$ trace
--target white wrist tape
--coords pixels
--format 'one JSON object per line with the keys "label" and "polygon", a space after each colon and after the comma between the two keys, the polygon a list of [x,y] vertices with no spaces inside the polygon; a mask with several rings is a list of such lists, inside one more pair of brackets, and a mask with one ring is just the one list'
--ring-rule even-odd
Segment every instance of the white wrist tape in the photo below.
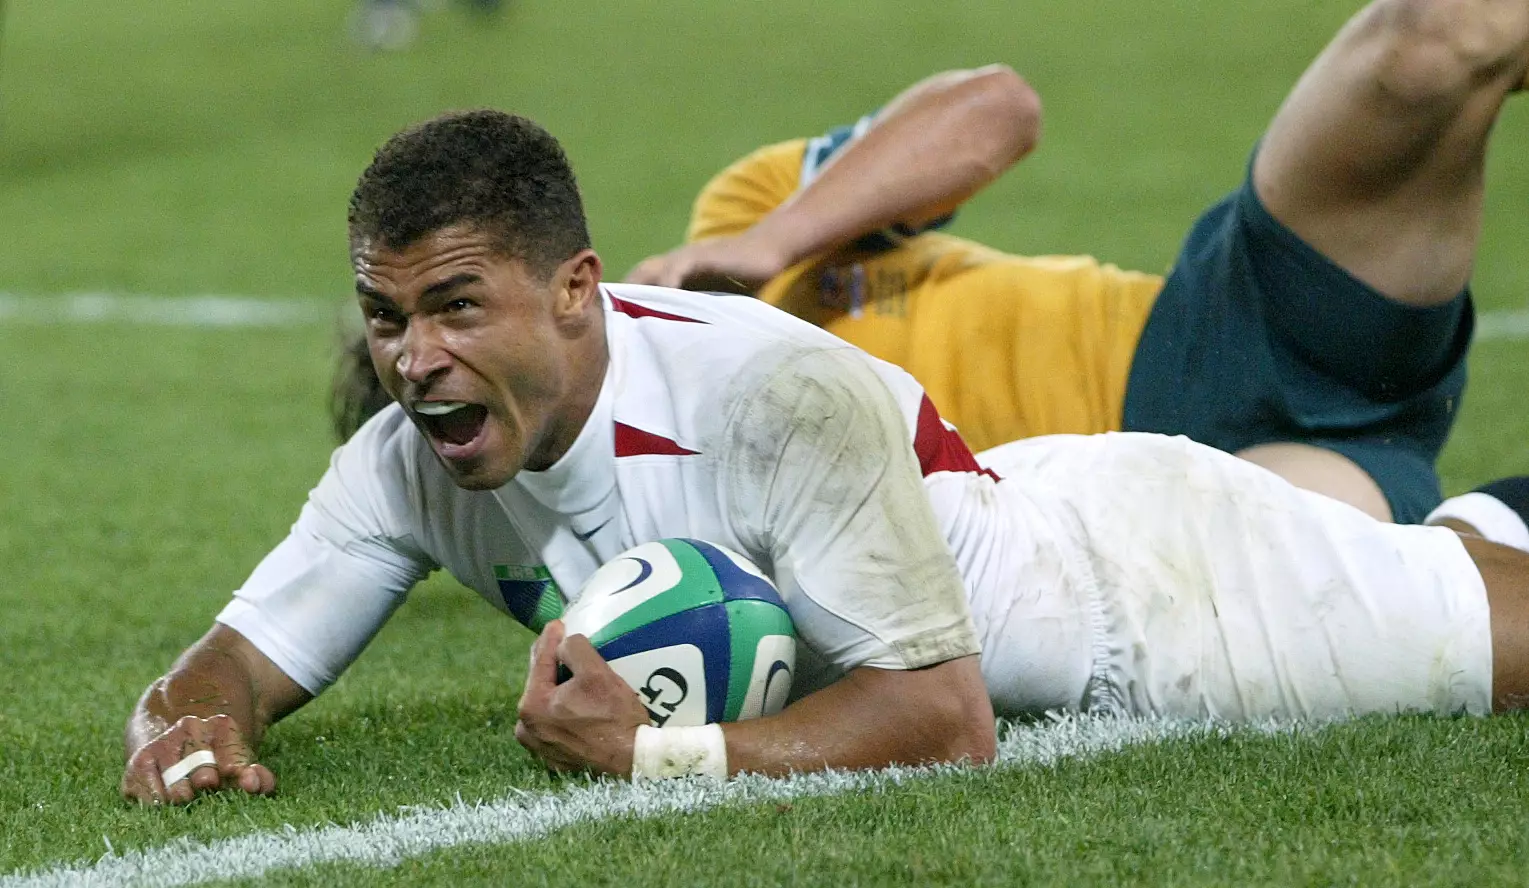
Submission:
{"label": "white wrist tape", "polygon": [[723,729],[718,723],[695,727],[676,727],[656,728],[645,725],[637,729],[633,752],[632,777],[634,781],[667,779],[688,776],[703,776],[725,781],[729,774]]}
{"label": "white wrist tape", "polygon": [[214,753],[208,750],[199,750],[188,755],[162,772],[162,782],[167,789],[187,776],[196,769],[204,766],[217,764]]}

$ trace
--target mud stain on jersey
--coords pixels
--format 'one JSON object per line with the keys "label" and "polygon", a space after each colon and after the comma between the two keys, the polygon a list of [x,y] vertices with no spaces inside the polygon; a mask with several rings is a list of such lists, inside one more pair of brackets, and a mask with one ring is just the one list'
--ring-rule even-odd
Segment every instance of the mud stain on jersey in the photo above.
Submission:
{"label": "mud stain on jersey", "polygon": [[742,516],[777,566],[797,574],[813,603],[839,619],[875,636],[896,654],[900,668],[915,668],[978,652],[978,646],[959,571],[934,516],[907,428],[908,424],[887,387],[856,350],[792,349],[735,383],[726,400],[739,406],[723,429],[724,477],[733,512]]}

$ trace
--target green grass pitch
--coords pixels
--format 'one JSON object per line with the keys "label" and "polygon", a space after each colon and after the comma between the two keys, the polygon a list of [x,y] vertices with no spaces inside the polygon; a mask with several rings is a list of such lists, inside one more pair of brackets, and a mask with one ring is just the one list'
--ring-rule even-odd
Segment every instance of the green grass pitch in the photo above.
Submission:
{"label": "green grass pitch", "polygon": [[[596,240],[613,277],[681,236],[691,196],[711,172],[755,145],[847,123],[929,71],[1004,60],[1026,75],[1045,98],[1047,123],[1040,151],[964,210],[954,230],[1021,253],[1089,253],[1127,267],[1164,271],[1194,215],[1237,182],[1253,142],[1305,64],[1358,4],[1291,0],[1039,3],[903,0],[514,0],[497,26],[480,26],[453,8],[429,14],[409,53],[369,55],[347,41],[348,0],[213,4],[174,0],[6,4],[0,88],[0,293],[38,299],[86,291],[177,297],[218,293],[332,302],[337,320],[347,307],[344,200],[371,150],[394,129],[444,109],[490,105],[530,114],[562,138],[579,172]],[[267,329],[209,329],[131,323],[56,325],[0,318],[0,402],[7,413],[0,480],[0,885],[11,874],[171,843],[365,821],[409,809],[564,790],[516,745],[511,731],[529,635],[447,580],[427,582],[331,693],[271,732],[265,754],[283,786],[275,800],[209,798],[185,810],[135,810],[117,802],[121,724],[137,693],[197,636],[262,554],[282,536],[329,457],[323,398],[340,322]],[[1524,829],[1529,720],[1372,719],[1319,732],[1175,741],[1033,767],[931,777],[881,791],[577,825],[521,844],[455,846],[379,871],[344,863],[278,871],[263,881],[300,884],[1332,884],[1522,884],[1529,865]],[[1471,392],[1442,468],[1450,491],[1529,468],[1529,339],[1502,337],[1477,346]],[[1529,98],[1512,102],[1495,136],[1476,293],[1483,312],[1528,309]]]}

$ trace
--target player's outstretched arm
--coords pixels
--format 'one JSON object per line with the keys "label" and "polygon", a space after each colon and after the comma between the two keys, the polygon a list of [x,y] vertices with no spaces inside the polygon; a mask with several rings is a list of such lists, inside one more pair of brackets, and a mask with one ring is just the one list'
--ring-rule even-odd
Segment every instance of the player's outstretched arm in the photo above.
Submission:
{"label": "player's outstretched arm", "polygon": [[264,729],[312,698],[235,630],[218,624],[183,654],[166,675],[154,681],[143,694],[128,720],[125,733],[126,764],[120,788],[125,798],[147,804],[184,804],[203,793],[235,789],[256,795],[275,791],[275,775],[255,758]]}
{"label": "player's outstretched arm", "polygon": [[796,702],[775,716],[725,725],[727,764],[733,773],[748,771],[775,774],[831,768],[860,768],[962,761],[980,764],[991,760],[997,751],[994,715],[975,654],[916,670],[887,670],[861,666],[839,681]]}
{"label": "player's outstretched arm", "polygon": [[697,289],[752,290],[797,262],[898,222],[921,223],[946,215],[1034,149],[1040,135],[1041,105],[1036,91],[1008,66],[993,65],[977,69],[942,72],[907,88],[878,113],[871,128],[839,152],[814,180],[742,234],[697,242],[643,261],[628,274],[627,282]]}
{"label": "player's outstretched arm", "polygon": [[[996,739],[993,713],[976,656],[967,656],[919,669],[898,671],[861,666],[831,685],[796,702],[775,716],[681,731],[710,733],[719,745],[708,762],[680,761],[674,773],[702,773],[720,777],[746,772],[771,774],[942,762],[986,762],[995,755]],[[620,776],[668,776],[662,763],[634,764],[637,730],[648,723],[649,715],[627,683],[610,668],[583,635],[565,636],[560,620],[547,626],[535,645],[526,689],[520,704],[516,738],[550,767],[562,771],[590,770]],[[557,665],[567,666],[573,677],[559,685],[557,681]],[[661,731],[673,739],[676,729]]]}

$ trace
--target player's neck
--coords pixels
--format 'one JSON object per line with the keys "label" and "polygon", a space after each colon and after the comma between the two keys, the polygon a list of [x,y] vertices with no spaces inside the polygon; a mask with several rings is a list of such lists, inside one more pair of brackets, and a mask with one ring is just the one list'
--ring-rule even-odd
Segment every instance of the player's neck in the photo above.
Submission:
{"label": "player's neck", "polygon": [[568,452],[591,417],[603,387],[610,359],[602,323],[598,335],[585,337],[589,347],[580,349],[570,356],[572,363],[571,384],[561,406],[555,415],[541,446],[527,462],[525,468],[532,471],[546,471]]}

